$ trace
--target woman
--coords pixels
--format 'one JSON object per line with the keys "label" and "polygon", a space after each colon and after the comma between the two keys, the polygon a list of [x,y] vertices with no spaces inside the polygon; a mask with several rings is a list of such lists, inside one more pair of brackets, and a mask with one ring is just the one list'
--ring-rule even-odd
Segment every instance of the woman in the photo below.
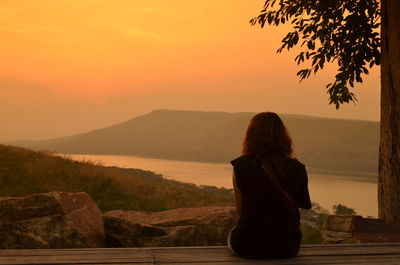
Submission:
{"label": "woman", "polygon": [[311,209],[311,204],[307,184],[308,180],[304,165],[293,157],[292,141],[286,128],[277,114],[269,112],[263,112],[253,117],[249,124],[243,144],[242,155],[231,162],[234,168],[233,181],[237,211],[239,215],[239,220],[237,225],[231,232],[228,239],[228,244],[233,254],[247,258],[287,258],[295,256],[299,249],[301,238],[299,208]]}

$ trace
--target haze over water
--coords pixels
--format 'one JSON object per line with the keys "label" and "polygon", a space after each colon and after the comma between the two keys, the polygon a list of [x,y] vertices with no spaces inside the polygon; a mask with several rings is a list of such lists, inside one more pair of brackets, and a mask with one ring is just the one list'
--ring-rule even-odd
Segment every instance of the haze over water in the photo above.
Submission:
{"label": "haze over water", "polygon": [[[106,166],[116,166],[126,168],[136,168],[153,171],[162,174],[164,177],[184,182],[189,182],[198,185],[208,185],[220,187],[232,188],[232,167],[227,164],[181,161],[160,159],[148,158],[133,156],[97,155],[76,155],[67,155],[71,158],[77,160],[88,160],[101,163]],[[377,184],[368,182],[357,181],[357,178],[350,176],[323,174],[308,172],[309,178],[309,188],[312,201],[318,203],[324,208],[332,212],[332,206],[340,203],[355,209],[357,213],[365,217],[370,216],[377,217]]]}

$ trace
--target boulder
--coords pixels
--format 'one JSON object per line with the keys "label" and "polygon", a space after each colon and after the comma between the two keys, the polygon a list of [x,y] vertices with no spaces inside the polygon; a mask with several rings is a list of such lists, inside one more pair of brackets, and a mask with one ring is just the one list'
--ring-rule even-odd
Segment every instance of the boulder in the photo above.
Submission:
{"label": "boulder", "polygon": [[386,222],[382,220],[369,218],[364,218],[360,216],[340,215],[329,215],[325,220],[322,233],[322,243],[325,244],[350,243],[383,243],[400,242],[400,222]]}
{"label": "boulder", "polygon": [[0,197],[0,248],[5,249],[36,248],[72,248],[95,247],[105,247],[105,240],[102,214],[95,203],[87,193],[83,192],[74,193],[60,192],[51,192],[49,193],[39,194],[23,197]]}
{"label": "boulder", "polygon": [[104,215],[104,221],[106,237],[109,244],[114,247],[138,247],[171,246],[196,246],[219,245],[226,245],[228,234],[235,224],[237,219],[236,210],[232,207],[221,207],[214,206],[210,207],[188,208],[182,208],[161,212],[150,212],[128,211],[117,210],[108,212]]}

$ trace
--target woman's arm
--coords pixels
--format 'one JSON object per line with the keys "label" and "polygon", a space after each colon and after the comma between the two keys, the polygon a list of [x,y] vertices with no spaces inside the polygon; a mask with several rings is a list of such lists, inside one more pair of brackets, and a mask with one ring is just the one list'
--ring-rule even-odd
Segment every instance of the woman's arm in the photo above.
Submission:
{"label": "woman's arm", "polygon": [[234,172],[233,174],[233,183],[235,198],[237,212],[239,216],[241,216],[242,206],[242,193],[240,189],[238,187],[236,177]]}

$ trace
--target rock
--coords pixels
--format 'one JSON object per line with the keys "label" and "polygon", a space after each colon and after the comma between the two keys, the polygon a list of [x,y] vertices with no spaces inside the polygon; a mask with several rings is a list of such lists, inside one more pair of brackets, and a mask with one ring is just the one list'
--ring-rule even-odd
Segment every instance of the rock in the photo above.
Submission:
{"label": "rock", "polygon": [[332,215],[326,218],[323,226],[322,237],[322,243],[325,244],[350,243],[381,243],[400,242],[400,222],[386,222],[382,220],[365,218],[358,216]]}
{"label": "rock", "polygon": [[236,212],[233,207],[213,207],[186,208],[182,208],[161,212],[156,212],[150,213],[135,211],[125,211],[119,210],[107,212],[104,216],[104,222],[107,241],[114,247],[133,247],[168,246],[196,246],[219,245],[226,245],[228,234],[235,224],[237,219]]}
{"label": "rock", "polygon": [[101,213],[97,206],[88,194],[84,192],[75,193],[57,192],[51,192],[49,193],[39,194],[23,197],[0,197],[0,248],[4,249],[37,248],[71,248],[94,247],[106,247],[105,242],[103,222]]}

